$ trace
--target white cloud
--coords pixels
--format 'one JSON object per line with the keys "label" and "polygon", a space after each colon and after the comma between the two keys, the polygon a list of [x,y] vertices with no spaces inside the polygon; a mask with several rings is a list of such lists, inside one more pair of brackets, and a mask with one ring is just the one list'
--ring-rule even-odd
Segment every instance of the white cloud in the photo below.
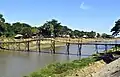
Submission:
{"label": "white cloud", "polygon": [[80,8],[84,10],[90,9],[90,6],[84,4],[86,3],[83,2],[80,4]]}

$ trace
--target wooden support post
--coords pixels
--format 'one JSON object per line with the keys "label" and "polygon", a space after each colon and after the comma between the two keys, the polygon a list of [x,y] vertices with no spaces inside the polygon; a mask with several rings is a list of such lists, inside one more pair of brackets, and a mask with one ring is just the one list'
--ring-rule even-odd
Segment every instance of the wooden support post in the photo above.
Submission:
{"label": "wooden support post", "polygon": [[55,38],[53,41],[53,52],[55,55]]}
{"label": "wooden support post", "polygon": [[70,43],[66,43],[67,49],[67,53],[69,56],[69,49]]}
{"label": "wooden support post", "polygon": [[38,45],[39,53],[41,52],[40,45],[40,38],[38,41]]}
{"label": "wooden support post", "polygon": [[81,55],[82,44],[78,44],[78,51],[80,53],[78,53],[80,57]]}
{"label": "wooden support post", "polygon": [[98,51],[98,47],[99,46],[95,45],[96,54],[100,53]]}
{"label": "wooden support post", "polygon": [[78,37],[78,46],[80,41]]}
{"label": "wooden support post", "polygon": [[27,41],[27,49],[28,47],[27,51],[29,52],[29,41]]}
{"label": "wooden support post", "polygon": [[107,54],[107,45],[105,45],[105,51]]}
{"label": "wooden support post", "polygon": [[16,45],[17,47],[16,42],[15,40],[15,44],[13,43],[14,50],[16,50]]}
{"label": "wooden support post", "polygon": [[10,46],[8,42],[8,48],[10,51]]}
{"label": "wooden support post", "polygon": [[[3,43],[3,48],[6,48],[5,47],[5,43]],[[4,53],[4,49],[3,50]]]}
{"label": "wooden support post", "polygon": [[15,49],[15,48],[14,44],[16,44],[16,43],[12,43],[11,45],[13,49],[14,51]]}
{"label": "wooden support post", "polygon": [[0,41],[0,52],[2,48],[2,43]]}
{"label": "wooden support post", "polygon": [[115,45],[115,48],[117,52],[117,45]]}
{"label": "wooden support post", "polygon": [[56,53],[55,50],[55,39],[51,39],[51,53],[55,54]]}
{"label": "wooden support post", "polygon": [[113,51],[114,53],[114,47],[112,47]]}
{"label": "wooden support post", "polygon": [[52,42],[52,38],[51,40],[51,47],[50,50],[52,54],[53,49]]}
{"label": "wooden support post", "polygon": [[19,50],[21,50],[20,43],[19,41],[18,45],[19,43]]}

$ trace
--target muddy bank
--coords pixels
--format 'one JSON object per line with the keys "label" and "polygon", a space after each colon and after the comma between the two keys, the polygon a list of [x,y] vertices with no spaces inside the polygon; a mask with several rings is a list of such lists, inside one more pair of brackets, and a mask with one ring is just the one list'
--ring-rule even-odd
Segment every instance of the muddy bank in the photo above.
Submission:
{"label": "muddy bank", "polygon": [[106,65],[99,71],[93,74],[92,77],[119,77],[120,75],[120,58]]}
{"label": "muddy bank", "polygon": [[90,65],[86,67],[81,69],[76,69],[72,71],[74,72],[70,72],[72,73],[65,77],[92,77],[92,74],[97,72],[101,70],[106,64],[103,60],[101,60],[96,62],[95,62],[91,64],[88,64]]}

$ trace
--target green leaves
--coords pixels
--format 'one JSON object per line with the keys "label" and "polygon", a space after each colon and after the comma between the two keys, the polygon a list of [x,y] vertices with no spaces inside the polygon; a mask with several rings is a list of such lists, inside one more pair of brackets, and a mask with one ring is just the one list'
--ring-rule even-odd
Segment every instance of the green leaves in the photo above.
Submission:
{"label": "green leaves", "polygon": [[112,32],[114,33],[112,35],[116,36],[116,34],[117,36],[120,31],[120,18],[119,20],[115,22],[115,26],[111,29],[111,33]]}

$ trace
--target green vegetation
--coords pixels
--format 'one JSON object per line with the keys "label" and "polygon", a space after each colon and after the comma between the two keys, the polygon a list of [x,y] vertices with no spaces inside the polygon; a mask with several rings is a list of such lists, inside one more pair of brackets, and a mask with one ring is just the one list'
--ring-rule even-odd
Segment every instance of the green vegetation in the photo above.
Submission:
{"label": "green vegetation", "polygon": [[[57,20],[53,19],[50,21],[45,21],[47,22],[42,25],[38,27],[31,27],[34,25],[30,25],[26,23],[18,22],[10,23],[6,23],[4,18],[2,14],[0,14],[0,36],[12,37],[16,35],[17,34],[21,34],[25,37],[23,38],[29,38],[33,36],[34,35],[38,35],[38,34],[45,37],[52,37],[50,36],[55,37],[69,37],[67,36],[72,37],[83,37],[85,34],[87,37],[87,38],[102,37],[100,34],[95,32],[96,31],[84,32],[86,31],[73,30],[64,25],[63,25],[59,22]],[[103,38],[109,38],[111,37],[106,37],[106,36]]]}
{"label": "green vegetation", "polygon": [[114,33],[112,35],[116,36],[116,34],[117,36],[120,31],[120,19],[115,22],[115,26],[111,29],[112,30],[110,31]]}
{"label": "green vegetation", "polygon": [[53,77],[63,77],[68,74],[70,70],[81,68],[82,68],[89,65],[89,64],[94,62],[100,59],[97,58],[92,56],[93,57],[84,58],[80,60],[75,60],[71,62],[67,63],[57,63],[51,64],[37,72],[32,73],[29,77],[50,77],[48,76]]}

